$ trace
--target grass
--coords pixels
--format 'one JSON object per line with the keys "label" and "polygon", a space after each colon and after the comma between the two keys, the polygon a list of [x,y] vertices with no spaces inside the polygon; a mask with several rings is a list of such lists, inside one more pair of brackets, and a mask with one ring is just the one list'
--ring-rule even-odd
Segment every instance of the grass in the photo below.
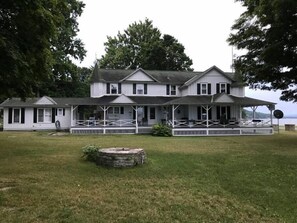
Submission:
{"label": "grass", "polygon": [[[1,222],[296,222],[297,216],[297,132],[282,132],[273,136],[215,137],[175,137],[167,138],[137,135],[97,136],[77,136],[73,135],[57,136],[51,135],[46,132],[0,132],[0,210]],[[116,169],[99,167],[82,159],[82,146],[93,144],[103,147],[140,147],[145,149],[149,160],[145,165],[127,169]]]}

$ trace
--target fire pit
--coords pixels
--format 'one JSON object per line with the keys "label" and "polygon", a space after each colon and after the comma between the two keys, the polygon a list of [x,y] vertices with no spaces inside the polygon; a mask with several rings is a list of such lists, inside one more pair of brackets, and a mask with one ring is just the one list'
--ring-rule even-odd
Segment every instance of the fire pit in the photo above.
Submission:
{"label": "fire pit", "polygon": [[144,164],[146,157],[146,155],[143,149],[139,148],[122,148],[116,147],[118,148],[107,148],[101,149],[98,151],[97,164],[100,165],[111,167],[131,167]]}

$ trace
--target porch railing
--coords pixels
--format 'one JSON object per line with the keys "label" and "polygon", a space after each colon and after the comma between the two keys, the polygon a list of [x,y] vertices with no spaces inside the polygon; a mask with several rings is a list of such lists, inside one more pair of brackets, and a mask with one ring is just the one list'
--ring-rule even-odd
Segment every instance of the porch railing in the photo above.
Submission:
{"label": "porch railing", "polygon": [[248,120],[233,120],[233,119],[223,122],[219,120],[187,120],[181,119],[183,120],[174,120],[174,125],[172,121],[173,120],[168,120],[167,123],[169,126],[173,126],[177,128],[187,127],[192,128],[201,128],[208,127],[212,128],[221,127],[266,127],[271,127],[271,121],[269,120],[262,120],[258,119]]}
{"label": "porch railing", "polygon": [[133,119],[122,119],[114,120],[108,119],[110,120],[76,120],[75,124],[76,126],[89,127],[101,127],[116,126],[120,127],[127,126],[136,126],[136,121]]}

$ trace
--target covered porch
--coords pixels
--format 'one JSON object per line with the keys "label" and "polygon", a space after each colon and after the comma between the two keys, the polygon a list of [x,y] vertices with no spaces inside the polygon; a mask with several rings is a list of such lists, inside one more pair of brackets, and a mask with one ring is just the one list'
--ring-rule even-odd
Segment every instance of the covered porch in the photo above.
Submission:
{"label": "covered porch", "polygon": [[[223,135],[253,135],[264,134],[266,135],[273,134],[272,121],[272,112],[274,109],[274,103],[248,98],[241,98],[223,94],[211,96],[193,96],[169,98],[170,97],[128,97],[123,95],[111,98],[102,103],[103,99],[97,100],[97,104],[92,104],[91,112],[87,115],[80,112],[84,106],[80,105],[72,106],[72,124],[70,129],[71,133],[78,134],[149,134],[154,124],[161,123],[169,125],[172,129],[173,136],[200,136]],[[265,105],[270,113],[270,120],[256,119],[255,115],[252,119],[245,119],[242,114],[243,107],[251,107],[255,114],[257,107]]]}

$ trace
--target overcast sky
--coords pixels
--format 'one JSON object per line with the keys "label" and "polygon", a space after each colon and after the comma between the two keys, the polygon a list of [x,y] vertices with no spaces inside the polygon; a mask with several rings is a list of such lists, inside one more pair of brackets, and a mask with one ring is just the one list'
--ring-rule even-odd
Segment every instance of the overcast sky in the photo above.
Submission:
{"label": "overcast sky", "polygon": [[[153,21],[153,25],[159,29],[162,34],[169,34],[176,38],[185,48],[185,52],[193,61],[193,67],[195,71],[203,71],[214,65],[225,71],[231,71],[232,55],[232,49],[226,41],[231,31],[231,26],[244,10],[244,8],[233,0],[186,0],[182,1],[174,0],[106,0],[99,1],[95,0],[82,0],[86,5],[83,13],[79,20],[79,37],[84,42],[87,55],[81,65],[87,67],[92,66],[97,56],[98,59],[105,54],[104,44],[107,40],[107,36],[116,36],[119,31],[122,32],[131,24],[135,22],[143,21],[147,18]],[[279,103],[276,108],[283,110],[285,114],[297,114],[297,104],[282,102],[279,101],[280,93],[257,91],[253,91],[246,89],[246,96]],[[259,111],[267,112],[267,109],[259,108]],[[233,55],[240,53],[233,49]]]}

